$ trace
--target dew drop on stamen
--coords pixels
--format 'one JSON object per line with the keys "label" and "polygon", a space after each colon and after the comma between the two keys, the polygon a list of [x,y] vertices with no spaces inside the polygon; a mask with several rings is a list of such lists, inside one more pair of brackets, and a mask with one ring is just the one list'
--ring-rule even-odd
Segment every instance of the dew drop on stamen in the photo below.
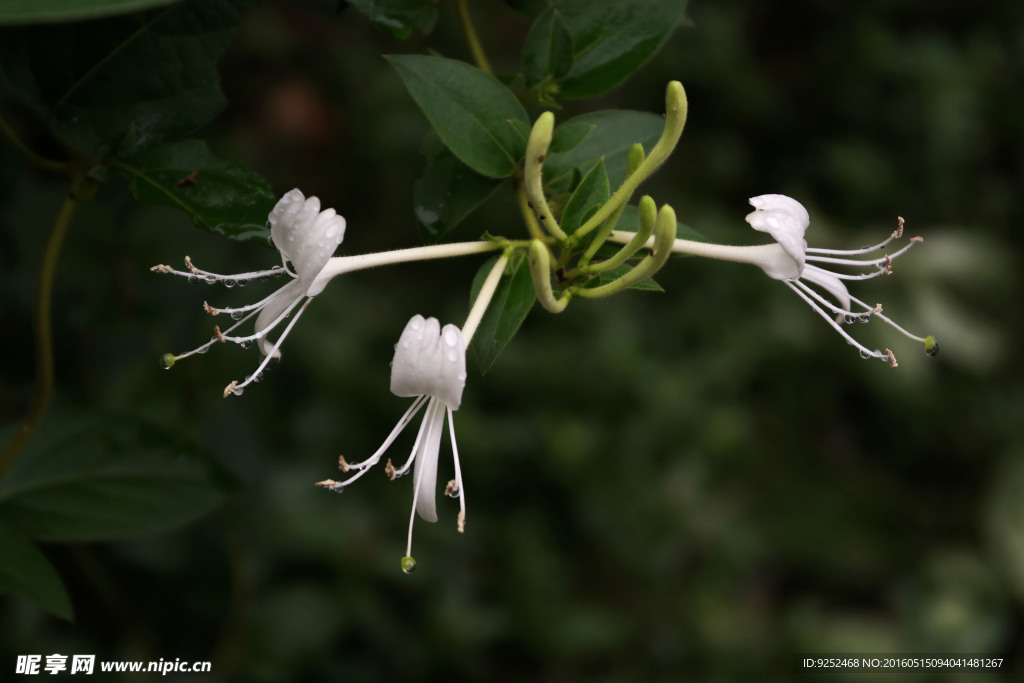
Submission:
{"label": "dew drop on stamen", "polygon": [[191,284],[197,284],[203,281],[201,277],[194,275],[192,275],[188,277],[188,283]]}
{"label": "dew drop on stamen", "polygon": [[863,316],[859,316],[859,321],[862,323],[866,323],[870,322],[870,316],[866,315],[861,315]]}
{"label": "dew drop on stamen", "polygon": [[252,380],[254,383],[258,383],[262,381],[264,378],[264,376],[262,372],[258,372],[253,376]]}
{"label": "dew drop on stamen", "polygon": [[229,279],[224,281],[224,286],[228,288],[231,288],[235,286],[236,282],[235,280]]}
{"label": "dew drop on stamen", "polygon": [[238,279],[237,284],[239,287],[243,287],[247,285],[249,281],[247,280],[239,280]]}
{"label": "dew drop on stamen", "polygon": [[864,349],[860,349],[859,353],[861,358],[865,359],[869,359],[873,357],[873,354]]}
{"label": "dew drop on stamen", "polygon": [[165,370],[169,370],[173,366],[175,362],[175,358],[173,354],[167,353],[162,356],[160,360],[160,366]]}
{"label": "dew drop on stamen", "polygon": [[242,387],[236,387],[230,392],[234,395],[239,396],[243,394],[244,390]]}
{"label": "dew drop on stamen", "polygon": [[247,349],[252,346],[253,342],[250,340],[244,340],[240,342],[239,341],[238,344],[242,349]]}
{"label": "dew drop on stamen", "polygon": [[215,276],[210,275],[205,278],[205,282],[208,284],[212,285],[212,284],[216,283],[217,279]]}
{"label": "dew drop on stamen", "polygon": [[240,320],[245,315],[244,312],[240,311],[235,311],[230,314],[230,317],[234,320]]}
{"label": "dew drop on stamen", "polygon": [[848,314],[844,316],[844,320],[845,324],[852,324],[854,321],[855,316]]}
{"label": "dew drop on stamen", "polygon": [[401,561],[401,566],[403,573],[410,574],[414,572],[416,567],[416,562],[412,556],[404,556]]}

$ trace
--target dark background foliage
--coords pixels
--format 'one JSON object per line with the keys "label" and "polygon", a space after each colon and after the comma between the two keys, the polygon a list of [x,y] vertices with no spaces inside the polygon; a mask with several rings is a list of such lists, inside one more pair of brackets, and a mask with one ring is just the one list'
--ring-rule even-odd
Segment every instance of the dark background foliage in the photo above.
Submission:
{"label": "dark background foliage", "polygon": [[[743,221],[747,196],[778,191],[801,199],[812,215],[811,245],[859,246],[888,234],[900,214],[926,242],[897,264],[895,275],[858,288],[900,322],[939,337],[943,353],[934,360],[873,324],[861,332],[871,344],[896,350],[900,369],[865,362],[786,289],[746,266],[678,258],[658,275],[666,294],[627,292],[599,302],[578,301],[557,317],[537,308],[487,375],[471,374],[456,422],[468,497],[467,534],[456,534],[454,503],[441,510],[441,523],[415,528],[416,574],[400,572],[410,500],[410,484],[370,475],[339,498],[311,485],[333,474],[338,452],[356,460],[374,451],[406,406],[386,390],[392,344],[413,312],[460,323],[468,308],[468,287],[481,258],[406,265],[343,276],[318,297],[284,348],[284,362],[242,397],[222,400],[220,389],[255,366],[256,352],[217,347],[164,373],[155,360],[203,340],[210,324],[199,304],[247,301],[254,297],[158,277],[146,269],[188,255],[212,271],[236,272],[274,263],[274,252],[194,228],[183,214],[129,200],[122,179],[111,178],[77,216],[61,259],[54,300],[58,390],[44,433],[74,416],[157,425],[212,455],[233,492],[215,512],[173,532],[130,540],[42,545],[73,599],[74,624],[20,600],[0,601],[0,662],[7,680],[17,653],[96,653],[99,658],[212,660],[211,681],[511,680],[589,681],[788,680],[795,652],[1001,653],[1024,668],[1024,457],[1020,429],[1020,254],[1024,8],[1009,0],[975,4],[890,0],[855,3],[722,1],[691,3],[690,20],[630,82],[592,101],[566,103],[557,119],[606,107],[662,112],[665,82],[678,78],[687,88],[691,110],[682,143],[645,189],[714,242],[759,242]],[[424,164],[418,148],[429,126],[381,54],[425,51],[423,35],[398,42],[356,13],[277,2],[248,12],[219,66],[228,109],[202,134],[221,158],[247,161],[279,194],[298,186],[348,218],[344,255],[418,243],[412,188]],[[0,319],[3,323],[0,410],[12,428],[23,412],[32,386],[31,301],[39,255],[64,187],[0,146]],[[489,2],[472,7],[497,72],[514,72],[530,24],[501,3]],[[510,198],[497,195],[448,237],[523,233]],[[430,44],[468,61],[452,6],[442,3]],[[966,680],[970,674],[952,672],[919,680]]]}

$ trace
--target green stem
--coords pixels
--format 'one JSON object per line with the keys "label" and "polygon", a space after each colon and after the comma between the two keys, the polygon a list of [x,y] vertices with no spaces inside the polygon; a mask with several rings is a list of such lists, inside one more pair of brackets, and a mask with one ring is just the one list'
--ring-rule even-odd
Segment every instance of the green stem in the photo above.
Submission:
{"label": "green stem", "polygon": [[35,392],[29,408],[22,422],[0,457],[0,479],[4,476],[32,436],[46,412],[52,395],[54,376],[54,366],[51,321],[51,306],[53,283],[63,242],[81,196],[80,192],[89,181],[84,172],[80,172],[72,178],[71,186],[57,215],[44,251],[37,284],[34,314],[34,326],[36,353],[36,381]]}
{"label": "green stem", "polygon": [[42,156],[35,152],[24,143],[6,121],[0,116],[0,130],[16,150],[24,156],[29,162],[38,167],[45,170],[64,173],[68,172],[72,169],[70,164],[53,160]]}
{"label": "green stem", "polygon": [[474,60],[477,66],[484,72],[493,77],[494,73],[487,58],[469,12],[468,4],[468,0],[456,0],[456,4],[461,24]]}

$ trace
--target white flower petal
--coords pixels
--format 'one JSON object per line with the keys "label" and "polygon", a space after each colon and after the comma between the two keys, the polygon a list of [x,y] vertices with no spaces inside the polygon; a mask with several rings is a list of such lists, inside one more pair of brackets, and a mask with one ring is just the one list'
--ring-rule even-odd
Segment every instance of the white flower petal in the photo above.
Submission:
{"label": "white flower petal", "polygon": [[414,315],[407,324],[396,347],[392,365],[391,390],[396,396],[407,397],[427,395],[437,398],[452,410],[459,409],[466,378],[465,350],[461,331],[455,325],[446,325],[442,330],[437,319]]}
{"label": "white flower petal", "polygon": [[749,203],[755,207],[755,211],[747,215],[745,219],[754,229],[769,233],[797,264],[801,270],[804,265],[807,245],[804,236],[809,223],[809,216],[806,210],[799,202],[785,195],[769,194],[750,198]]}
{"label": "white flower petal", "polygon": [[819,286],[833,296],[838,303],[838,306],[845,311],[850,311],[851,299],[848,291],[842,280],[833,273],[813,265],[806,265],[803,271],[801,279]]}
{"label": "white flower petal", "polygon": [[296,188],[284,195],[267,217],[271,227],[272,240],[284,259],[291,262],[300,280],[306,284],[308,296],[315,296],[323,289],[323,285],[313,288],[312,283],[331,257],[344,237],[346,224],[345,219],[330,208],[320,212],[320,200],[314,196],[307,198]]}
{"label": "white flower petal", "polygon": [[441,437],[444,425],[445,407],[440,400],[432,399],[429,403],[420,428],[421,432],[427,430],[420,438],[414,466],[414,479],[417,488],[415,493],[416,511],[423,520],[430,522],[437,522],[436,504],[437,472]]}

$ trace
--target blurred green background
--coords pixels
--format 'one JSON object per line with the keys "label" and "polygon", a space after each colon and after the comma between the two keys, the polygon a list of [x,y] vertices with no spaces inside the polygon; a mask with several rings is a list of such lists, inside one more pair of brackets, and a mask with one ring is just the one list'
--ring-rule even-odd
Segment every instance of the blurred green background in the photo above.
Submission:
{"label": "blurred green background", "polygon": [[[566,681],[790,680],[794,652],[1002,653],[1024,672],[1024,449],[1020,355],[1021,182],[1024,153],[1024,5],[1010,0],[975,3],[874,0],[862,3],[722,1],[690,3],[691,20],[629,84],[583,106],[570,102],[557,118],[609,107],[662,112],[665,82],[682,80],[691,101],[687,129],[673,159],[643,188],[714,242],[763,243],[743,221],[750,195],[784,192],[808,206],[811,246],[856,247],[886,237],[900,215],[926,242],[897,263],[894,277],[865,282],[854,291],[914,331],[938,336],[943,353],[934,359],[877,323],[856,330],[869,346],[893,347],[901,367],[865,362],[798,299],[752,267],[676,259],[658,276],[667,294],[625,293],[605,301],[576,301],[559,317],[537,308],[488,374],[472,373],[456,421],[469,509],[465,536],[455,533],[456,502],[441,500],[440,524],[416,524],[416,574],[400,572],[412,484],[370,474],[340,497],[312,487],[335,473],[338,453],[357,461],[375,450],[408,404],[388,392],[388,363],[403,325],[414,312],[461,324],[478,258],[398,266],[340,277],[316,300],[284,346],[284,362],[241,398],[221,399],[221,388],[254,368],[257,353],[223,346],[162,372],[156,359],[206,340],[211,324],[200,303],[247,304],[256,294],[195,286],[147,272],[154,263],[178,263],[185,254],[215,272],[235,272],[273,265],[275,253],[195,229],[184,215],[132,202],[117,178],[79,211],[62,255],[54,302],[59,384],[49,421],[68,415],[139,416],[167,427],[215,454],[238,480],[235,491],[217,512],[173,533],[130,541],[44,546],[72,593],[76,620],[67,624],[22,601],[0,600],[0,663],[20,653],[96,653],[99,659],[212,660],[211,681],[541,680]],[[205,135],[221,157],[248,161],[280,194],[296,186],[347,216],[343,255],[417,244],[412,197],[426,122],[381,53],[425,51],[427,40],[395,41],[350,9],[335,15],[299,3],[269,2],[248,15],[220,67],[230,106]],[[3,325],[0,406],[6,425],[18,422],[32,393],[31,304],[40,253],[64,187],[31,170],[4,143],[0,148],[0,319]],[[528,23],[500,2],[480,2],[473,10],[497,71],[514,72]],[[460,226],[450,239],[523,234],[514,205],[500,196]],[[452,6],[445,2],[431,43],[468,60]],[[976,674],[916,675],[915,681],[977,680]]]}

